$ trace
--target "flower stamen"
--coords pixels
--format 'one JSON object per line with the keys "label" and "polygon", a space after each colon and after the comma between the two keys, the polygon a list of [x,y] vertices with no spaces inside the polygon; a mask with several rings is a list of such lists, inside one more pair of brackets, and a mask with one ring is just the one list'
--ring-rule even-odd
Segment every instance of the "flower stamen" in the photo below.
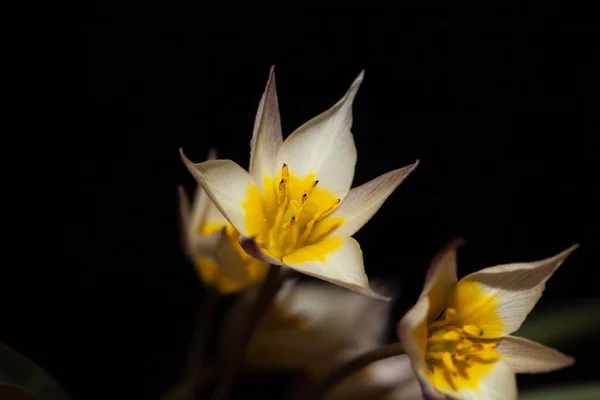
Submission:
{"label": "flower stamen", "polygon": [[473,324],[462,325],[457,317],[456,310],[447,307],[440,319],[429,324],[427,344],[425,355],[425,360],[429,370],[433,372],[437,369],[441,369],[445,378],[451,386],[455,385],[453,381],[459,372],[465,379],[469,367],[476,363],[487,363],[495,361],[501,356],[494,350],[499,343],[480,338],[483,332],[479,327]]}
{"label": "flower stamen", "polygon": [[269,230],[269,238],[268,247],[275,256],[281,257],[289,254],[304,246],[316,223],[326,218],[334,211],[341,201],[338,198],[323,210],[318,212],[310,219],[305,223],[308,218],[304,219],[300,223],[300,217],[311,196],[319,184],[319,180],[312,181],[310,185],[302,194],[299,198],[291,198],[290,191],[290,175],[288,165],[284,163],[281,170],[281,179],[278,186],[277,195],[277,210],[273,224]]}

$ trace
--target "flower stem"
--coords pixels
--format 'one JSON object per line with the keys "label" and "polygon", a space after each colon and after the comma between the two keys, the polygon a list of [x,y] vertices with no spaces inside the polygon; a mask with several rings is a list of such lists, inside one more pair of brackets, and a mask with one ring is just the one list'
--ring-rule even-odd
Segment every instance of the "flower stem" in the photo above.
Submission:
{"label": "flower stem", "polygon": [[213,320],[215,316],[219,300],[219,296],[216,290],[211,287],[207,287],[196,314],[196,319],[191,341],[190,340],[187,365],[185,374],[181,380],[167,393],[163,396],[163,400],[173,400],[194,399],[203,377],[201,368],[204,360],[204,355]]}
{"label": "flower stem", "polygon": [[275,265],[271,265],[251,309],[248,317],[236,341],[233,343],[231,351],[227,353],[224,360],[222,376],[215,390],[212,395],[211,400],[224,400],[230,397],[239,366],[243,360],[246,347],[250,340],[262,316],[269,308],[283,282],[284,274],[280,274],[280,266]]}
{"label": "flower stem", "polygon": [[319,400],[325,398],[325,395],[337,384],[363,368],[374,362],[406,353],[400,343],[394,343],[382,346],[368,352],[360,355],[330,372],[316,387],[313,393],[313,400]]}

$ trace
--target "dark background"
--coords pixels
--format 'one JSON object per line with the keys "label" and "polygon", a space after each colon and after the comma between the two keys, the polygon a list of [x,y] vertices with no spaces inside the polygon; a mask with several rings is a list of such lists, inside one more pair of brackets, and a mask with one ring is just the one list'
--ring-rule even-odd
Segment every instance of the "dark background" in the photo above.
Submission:
{"label": "dark background", "polygon": [[[420,291],[428,261],[445,242],[460,235],[469,243],[459,253],[459,276],[494,264],[547,258],[577,242],[581,245],[549,282],[538,309],[548,310],[574,300],[598,298],[597,216],[598,148],[598,51],[592,23],[585,23],[583,10],[568,10],[551,1],[543,6],[499,9],[452,9],[421,6],[381,10],[346,9],[276,10],[209,9],[203,6],[143,5],[98,6],[76,34],[85,39],[83,97],[76,99],[71,117],[78,132],[53,151],[64,167],[63,233],[58,259],[39,267],[38,280],[52,287],[35,306],[26,306],[30,322],[4,326],[1,339],[36,360],[77,398],[156,398],[178,379],[201,287],[192,268],[184,259],[178,245],[176,185],[183,183],[190,193],[196,184],[178,157],[180,146],[193,161],[202,161],[212,145],[221,155],[247,167],[254,115],[271,65],[275,64],[284,135],[336,102],[363,68],[367,73],[354,105],[354,134],[359,155],[354,186],[419,159],[421,164],[356,236],[362,246],[368,276],[399,280],[401,296],[395,308],[396,321],[412,304]],[[519,377],[521,389],[541,384],[585,381],[598,377],[592,362],[593,337],[559,348],[579,359],[575,367],[550,374]]]}

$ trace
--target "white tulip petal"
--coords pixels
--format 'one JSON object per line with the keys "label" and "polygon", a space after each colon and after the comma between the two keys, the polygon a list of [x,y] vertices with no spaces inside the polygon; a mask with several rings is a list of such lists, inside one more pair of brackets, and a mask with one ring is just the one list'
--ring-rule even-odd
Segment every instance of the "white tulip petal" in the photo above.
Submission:
{"label": "white tulip petal", "polygon": [[224,228],[220,233],[220,239],[215,254],[215,260],[219,265],[221,269],[221,274],[229,279],[241,284],[243,286],[251,280],[248,269],[248,263],[242,259],[234,247],[234,244],[228,236]]}
{"label": "white tulip petal", "polygon": [[410,174],[419,165],[418,159],[414,164],[398,169],[391,171],[372,180],[358,187],[351,189],[340,205],[331,216],[340,216],[344,218],[343,224],[335,231],[336,235],[347,236],[351,236],[364,226],[379,209],[385,201],[392,193]]}
{"label": "white tulip petal", "polygon": [[459,391],[459,397],[454,393],[448,393],[449,395],[468,400],[517,400],[517,392],[516,377],[514,372],[508,364],[502,360],[498,360],[494,365],[489,374],[482,379],[477,389],[464,389]]}
{"label": "white tulip petal", "polygon": [[193,262],[198,255],[209,257],[215,257],[217,251],[222,240],[222,235],[220,230],[209,235],[199,235],[199,234],[191,236],[189,240],[190,254],[190,258]]}
{"label": "white tulip petal", "polygon": [[265,90],[258,107],[251,141],[250,162],[249,170],[252,177],[258,186],[262,193],[264,180],[265,176],[272,176],[276,168],[277,156],[279,150],[283,142],[278,102],[276,90],[274,66],[270,68],[269,78]]}
{"label": "white tulip petal", "polygon": [[214,225],[220,225],[224,226],[229,225],[228,221],[225,217],[212,201],[211,201],[205,193],[205,197],[209,200],[209,204],[207,208],[206,214],[203,223],[204,224],[216,226]]}
{"label": "white tulip petal", "polygon": [[[356,349],[351,349],[361,352],[374,347],[380,342],[383,336],[390,308],[390,303],[377,300],[345,289],[341,287],[318,281],[299,284],[286,305],[286,310],[291,314],[301,316],[309,326],[320,330],[320,335],[329,338],[333,341],[338,341],[343,338],[351,342]],[[354,357],[355,355],[345,353],[343,357]]]}
{"label": "white tulip petal", "polygon": [[[199,231],[201,225],[209,220],[224,225],[228,223],[203,191],[200,193],[196,192],[195,203],[195,209],[190,210],[189,199],[182,185],[179,185],[178,190],[180,217],[180,228],[181,242],[187,257],[193,262],[198,255],[213,257],[221,239],[221,235],[219,231],[209,235],[202,235]],[[211,219],[211,213],[212,209],[217,210],[212,212],[216,215]],[[202,208],[204,211],[197,211]],[[196,218],[195,222],[192,221]]]}
{"label": "white tulip petal", "polygon": [[459,311],[463,324],[474,323],[484,331],[484,337],[501,337],[509,334],[517,330],[540,298],[545,287],[545,283],[562,263],[579,245],[574,245],[566,250],[552,257],[540,261],[527,263],[515,263],[486,268],[466,276],[458,282],[455,293],[459,294],[465,288],[464,292],[475,290],[480,293],[479,300],[474,301],[472,297],[458,296],[451,302],[451,306]]}
{"label": "white tulip petal", "polygon": [[[197,184],[192,202],[189,228],[195,233],[199,230],[201,226],[205,221],[209,209],[212,203],[210,199],[206,194],[201,185]],[[210,149],[206,161],[208,161],[216,159],[217,154],[215,149]]]}
{"label": "white tulip petal", "polygon": [[245,212],[243,208],[243,202],[246,200],[248,191],[251,187],[256,185],[249,174],[242,168],[231,160],[215,160],[194,164],[185,156],[182,150],[180,150],[181,156],[187,168],[204,189],[209,197],[229,222],[243,235],[249,236],[246,228],[245,217]]}
{"label": "white tulip petal", "polygon": [[548,372],[573,365],[574,359],[556,350],[524,338],[509,336],[502,339],[497,347],[497,351],[501,353],[503,357],[516,373],[533,373]]}
{"label": "white tulip petal", "polygon": [[445,245],[436,255],[433,259],[427,272],[421,296],[429,296],[429,304],[428,319],[436,319],[446,306],[457,281],[457,270],[456,251],[458,247],[464,245],[464,239],[458,238]]}
{"label": "white tulip petal", "polygon": [[[339,238],[343,242],[338,249],[326,255],[325,261],[317,261],[295,262],[291,261],[294,257],[286,255],[283,259],[284,264],[293,269],[301,273],[321,279],[357,292],[370,297],[386,301],[390,301],[389,297],[382,296],[377,294],[370,289],[368,279],[364,269],[362,254],[359,244],[352,238],[346,237]],[[301,250],[309,251],[311,246],[307,246]]]}
{"label": "white tulip petal", "polygon": [[444,397],[430,383],[425,373],[425,352],[427,344],[427,319],[429,312],[429,297],[421,295],[415,305],[403,316],[397,327],[397,332],[400,342],[410,359],[412,367],[421,385],[421,389],[425,398],[432,399],[443,399]]}
{"label": "white tulip petal", "polygon": [[357,154],[353,136],[351,131],[352,121],[352,105],[358,89],[363,79],[364,72],[361,72],[343,98],[328,110],[307,122],[297,129],[284,141],[277,158],[277,167],[287,164],[290,172],[301,178],[314,173],[320,186],[329,190],[337,197],[343,199],[351,187],[357,158]]}

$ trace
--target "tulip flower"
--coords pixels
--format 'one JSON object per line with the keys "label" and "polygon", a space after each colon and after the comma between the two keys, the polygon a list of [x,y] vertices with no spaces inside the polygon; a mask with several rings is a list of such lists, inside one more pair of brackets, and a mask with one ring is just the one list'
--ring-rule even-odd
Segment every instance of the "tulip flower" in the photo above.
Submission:
{"label": "tulip flower", "polygon": [[352,236],[371,218],[395,189],[418,166],[418,161],[409,166],[391,171],[358,187],[351,189],[357,157],[352,131],[352,104],[363,78],[362,71],[344,96],[332,107],[304,124],[283,140],[276,92],[274,71],[272,70],[257,113],[251,144],[249,172],[230,160],[212,160],[194,164],[180,151],[184,163],[220,211],[241,235],[240,240],[244,249],[258,259],[276,265],[286,266],[299,272],[333,283],[372,297],[384,298],[371,291],[364,267],[361,248]]}
{"label": "tulip flower", "polygon": [[517,400],[516,373],[531,373],[546,372],[572,365],[573,359],[555,350],[523,338],[511,336],[520,326],[540,298],[548,280],[561,264],[578,246],[573,246],[554,256],[537,262],[515,263],[486,268],[468,275],[457,282],[456,269],[456,248],[461,244],[460,240],[450,244],[436,256],[429,269],[423,290],[415,306],[411,308],[399,323],[398,330],[401,343],[410,357],[413,368],[420,381],[425,395],[430,398],[479,399]]}

